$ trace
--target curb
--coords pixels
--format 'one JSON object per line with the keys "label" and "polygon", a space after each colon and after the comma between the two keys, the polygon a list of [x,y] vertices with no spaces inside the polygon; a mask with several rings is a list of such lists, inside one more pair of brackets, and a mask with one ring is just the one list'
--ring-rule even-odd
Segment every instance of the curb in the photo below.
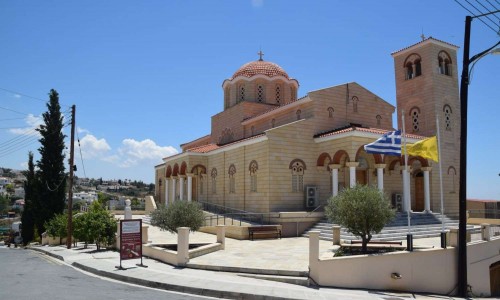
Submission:
{"label": "curb", "polygon": [[64,262],[64,257],[60,255],[58,255],[40,248],[36,247],[27,247],[28,249],[36,251],[47,255],[55,258]]}
{"label": "curb", "polygon": [[222,266],[202,265],[204,264],[187,263],[186,266],[187,268],[203,270],[218,271],[236,273],[240,273],[260,275],[269,275],[282,276],[299,277],[303,277],[308,278],[310,272],[306,271],[279,270],[274,270],[260,269],[240,267]]}
{"label": "curb", "polygon": [[261,299],[286,300],[291,298],[285,297],[279,297],[264,295],[258,295],[246,293],[234,292],[211,289],[205,289],[193,287],[179,285],[147,280],[114,273],[108,271],[100,270],[86,266],[77,262],[73,262],[72,266],[96,275],[114,279],[120,281],[144,286],[154,288],[190,294],[219,298],[234,299]]}

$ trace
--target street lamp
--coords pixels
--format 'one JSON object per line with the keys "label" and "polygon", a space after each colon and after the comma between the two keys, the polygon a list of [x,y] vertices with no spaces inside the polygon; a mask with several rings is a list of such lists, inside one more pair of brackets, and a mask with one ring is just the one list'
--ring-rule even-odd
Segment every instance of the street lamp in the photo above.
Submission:
{"label": "street lamp", "polygon": [[467,277],[467,254],[466,225],[467,221],[466,210],[466,182],[467,172],[466,168],[467,156],[467,109],[468,95],[469,73],[469,68],[470,64],[484,56],[486,54],[491,52],[498,53],[499,49],[493,49],[500,44],[500,42],[482,52],[477,54],[469,58],[471,23],[473,18],[477,18],[500,12],[500,10],[476,16],[466,16],[465,25],[463,65],[460,89],[461,122],[460,145],[460,166],[459,189],[459,228],[458,251],[458,295],[462,297],[467,297],[467,290],[468,286]]}

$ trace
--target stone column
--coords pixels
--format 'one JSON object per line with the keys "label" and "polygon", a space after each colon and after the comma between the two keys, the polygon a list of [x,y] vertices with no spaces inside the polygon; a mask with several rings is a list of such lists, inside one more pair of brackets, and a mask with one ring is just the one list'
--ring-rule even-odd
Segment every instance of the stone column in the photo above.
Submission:
{"label": "stone column", "polygon": [[189,261],[189,227],[179,227],[178,229],[177,227],[178,235],[177,256],[177,266],[186,266],[186,265]]}
{"label": "stone column", "polygon": [[335,225],[334,224],[332,228],[333,240],[333,245],[340,245],[340,240],[341,226]]}
{"label": "stone column", "polygon": [[170,182],[169,178],[165,178],[165,206],[168,206],[169,202],[169,182]]}
{"label": "stone column", "polygon": [[223,225],[218,225],[216,226],[217,236],[217,243],[220,243],[223,251],[225,248],[225,226]]}
{"label": "stone column", "polygon": [[193,174],[191,173],[187,173],[187,201],[190,202],[192,201],[192,180]]}
{"label": "stone column", "polygon": [[319,237],[320,231],[312,231],[310,232],[309,233],[309,265],[310,267],[314,266],[318,263],[319,255]]}
{"label": "stone column", "polygon": [[337,196],[338,194],[338,170],[341,166],[338,164],[330,164],[329,166],[331,171],[332,177],[332,196]]}
{"label": "stone column", "polygon": [[485,241],[489,241],[491,240],[490,225],[491,224],[486,223],[482,223],[481,226],[481,232],[482,240]]}
{"label": "stone column", "polygon": [[433,213],[432,212],[430,208],[430,189],[429,176],[429,172],[433,169],[430,167],[423,167],[422,169],[424,176],[424,208],[425,212],[429,213]]}
{"label": "stone column", "polygon": [[185,175],[180,175],[179,178],[179,197],[182,202],[184,199],[184,183]]}
{"label": "stone column", "polygon": [[125,205],[126,205],[124,209],[124,218],[125,220],[129,220],[132,219],[131,202],[130,198],[125,200]]}
{"label": "stone column", "polygon": [[377,186],[380,191],[383,191],[384,181],[384,172],[383,172],[386,166],[386,164],[376,164],[375,166],[377,170]]}
{"label": "stone column", "polygon": [[350,188],[353,188],[356,184],[356,168],[359,164],[359,162],[346,162],[346,166],[350,167],[349,168],[350,174]]}
{"label": "stone column", "polygon": [[176,183],[177,185],[176,180],[178,178],[173,176],[172,179],[172,197],[171,201],[172,203],[176,201]]}

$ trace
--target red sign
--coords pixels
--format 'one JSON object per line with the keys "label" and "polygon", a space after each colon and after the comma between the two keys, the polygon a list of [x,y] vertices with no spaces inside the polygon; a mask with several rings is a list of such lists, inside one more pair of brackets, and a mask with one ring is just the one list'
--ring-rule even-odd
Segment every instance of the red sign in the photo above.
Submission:
{"label": "red sign", "polygon": [[120,259],[122,260],[135,259],[142,258],[142,230],[141,232],[142,224],[142,220],[120,220]]}

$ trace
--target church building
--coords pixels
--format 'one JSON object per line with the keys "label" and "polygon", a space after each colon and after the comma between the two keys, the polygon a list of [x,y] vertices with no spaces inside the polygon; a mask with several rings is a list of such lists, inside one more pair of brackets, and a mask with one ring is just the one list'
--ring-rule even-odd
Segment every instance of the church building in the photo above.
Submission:
{"label": "church building", "polygon": [[[430,37],[393,53],[396,86],[397,108],[356,82],[345,83],[309,92],[299,98],[299,81],[293,78],[277,64],[263,60],[261,52],[258,60],[244,64],[222,83],[224,110],[212,117],[210,131],[207,135],[181,145],[182,152],[163,159],[163,163],[155,167],[156,200],[165,205],[177,200],[202,202],[254,213],[311,211],[326,203],[327,199],[343,189],[359,184],[373,185],[386,193],[396,209],[402,210],[404,158],[365,153],[363,146],[374,141],[389,131],[402,128],[403,112],[408,144],[437,134],[437,119],[439,119],[444,202],[445,215],[458,215],[458,205],[460,114],[457,66],[457,46]],[[409,157],[411,208],[414,212],[430,211],[440,212],[439,168],[437,163],[420,157]],[[398,124],[393,126],[393,113],[397,114]]]}

